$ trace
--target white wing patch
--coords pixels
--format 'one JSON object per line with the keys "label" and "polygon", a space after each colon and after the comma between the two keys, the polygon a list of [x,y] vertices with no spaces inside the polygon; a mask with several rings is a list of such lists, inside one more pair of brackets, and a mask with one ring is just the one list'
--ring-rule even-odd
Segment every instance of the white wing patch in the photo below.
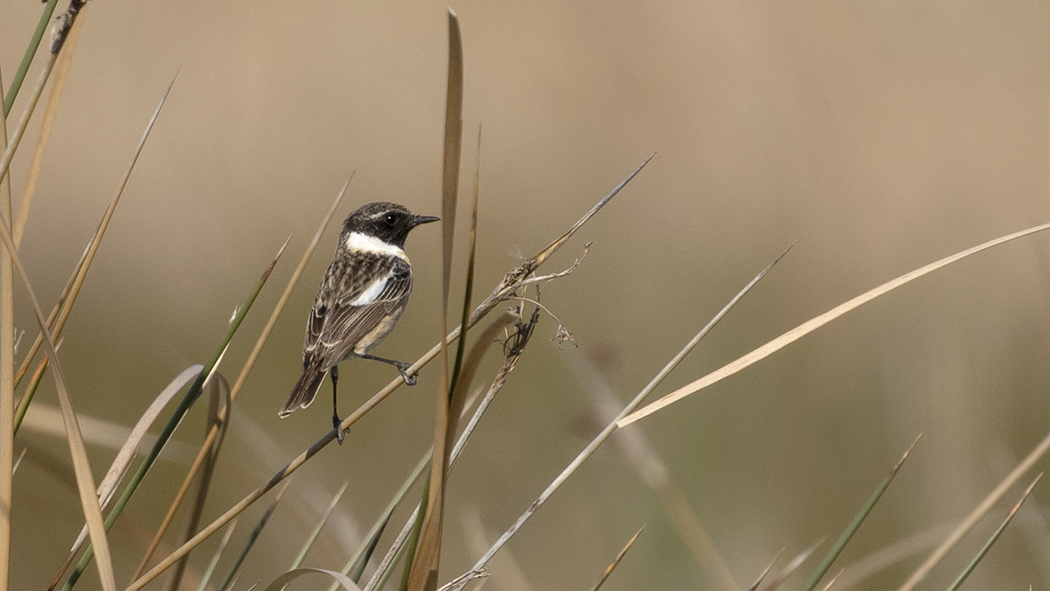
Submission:
{"label": "white wing patch", "polygon": [[378,254],[395,256],[402,259],[406,259],[406,255],[402,249],[373,236],[358,232],[351,232],[346,241],[347,248],[352,251],[363,252],[368,252]]}
{"label": "white wing patch", "polygon": [[372,283],[369,287],[350,303],[351,306],[365,306],[374,302],[381,295],[390,279],[392,278],[393,273],[391,272],[385,276],[378,280]]}

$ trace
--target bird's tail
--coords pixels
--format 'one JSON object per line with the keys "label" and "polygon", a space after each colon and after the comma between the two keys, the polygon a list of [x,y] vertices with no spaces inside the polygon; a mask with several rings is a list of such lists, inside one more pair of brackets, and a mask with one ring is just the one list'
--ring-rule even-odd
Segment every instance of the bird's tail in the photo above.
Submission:
{"label": "bird's tail", "polygon": [[317,364],[309,364],[305,368],[288,399],[278,413],[281,418],[286,417],[299,408],[306,408],[312,403],[321,384],[327,372],[322,370]]}

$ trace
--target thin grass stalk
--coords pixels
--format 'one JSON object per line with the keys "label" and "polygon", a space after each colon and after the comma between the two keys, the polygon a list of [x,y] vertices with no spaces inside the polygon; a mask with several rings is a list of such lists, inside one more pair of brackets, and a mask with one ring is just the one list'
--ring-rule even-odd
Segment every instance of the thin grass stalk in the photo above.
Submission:
{"label": "thin grass stalk", "polygon": [[[56,307],[60,310],[56,319],[53,312],[48,321],[48,330],[52,330],[53,339],[59,339],[93,261],[132,172],[170,92],[175,80],[173,78],[150,118],[128,166],[118,185],[116,194],[107,207],[100,223],[80,262],[75,268],[74,274]],[[42,340],[42,336],[38,336],[26,356],[21,367],[26,368],[35,355]],[[70,35],[71,39],[75,41],[79,36],[79,30],[81,21],[79,18]],[[28,395],[25,399],[27,403],[33,399]],[[71,44],[70,49],[75,45]]]}
{"label": "thin grass stalk", "polygon": [[231,521],[225,533],[222,537],[207,567],[203,573],[197,591],[206,591],[209,582],[228,543],[237,524],[237,518]]}
{"label": "thin grass stalk", "polygon": [[620,421],[619,426],[623,427],[744,369],[830,322],[862,305],[927,274],[975,254],[994,247],[1050,228],[1050,224],[1042,224],[988,241],[944,258],[907,273],[868,291],[800,325],[736,360],[634,412]]}
{"label": "thin grass stalk", "polygon": [[[237,515],[264,495],[282,480],[291,474],[337,437],[334,427],[314,444],[291,461],[266,482],[254,490],[154,567],[127,587],[125,591],[136,591],[146,585],[180,558],[213,534]],[[472,327],[489,313],[495,306],[509,298],[522,284],[537,269],[577,231],[626,186],[654,158],[653,154],[619,183],[566,232],[520,266],[510,271],[487,298],[472,311],[467,327]],[[344,431],[402,385],[404,379],[399,375],[345,419],[338,428]],[[440,342],[417,360],[406,372],[413,375],[440,353]],[[462,327],[457,327],[445,337],[445,343],[452,343],[460,334]]]}
{"label": "thin grass stalk", "polygon": [[905,452],[898,462],[883,480],[844,531],[833,546],[825,556],[806,582],[800,588],[805,591],[812,591],[823,577],[859,528],[889,486],[917,443],[921,436],[921,432]]}
{"label": "thin grass stalk", "polygon": [[948,587],[947,591],[956,591],[959,587],[968,577],[991,548],[1005,530],[1042,476],[1041,472],[1026,489],[1021,497],[1008,513],[1006,517],[990,538],[982,547],[975,557],[959,575],[953,583]]}
{"label": "thin grass stalk", "polygon": [[[465,445],[492,400],[505,384],[510,372],[514,369],[530,338],[538,318],[538,310],[535,310],[528,322],[518,322],[516,332],[508,340],[505,350],[505,359],[482,400],[453,449],[449,463],[449,473],[453,467]],[[411,535],[417,535],[420,522],[418,517],[425,502],[425,497],[419,503],[381,563],[369,584],[365,587],[366,591],[378,588],[376,584],[386,580],[389,575],[386,571],[404,551],[403,545],[408,541],[411,552]],[[470,357],[480,359],[483,353],[482,349],[488,347],[493,340],[494,334],[501,330],[510,316],[505,314],[490,325],[475,345]],[[476,362],[472,362],[471,366],[476,366]]]}
{"label": "thin grass stalk", "polygon": [[0,157],[0,181],[6,176],[15,152],[18,147],[45,86],[57,59],[56,54],[52,53],[46,63],[29,98],[28,104],[15,128],[15,132],[9,139],[8,144]]}
{"label": "thin grass stalk", "polygon": [[[89,241],[65,285],[59,295],[47,319],[48,329],[53,330],[55,321],[75,283],[87,256],[91,241]],[[42,337],[39,333],[23,359],[22,363],[15,375],[15,384],[16,390],[20,383],[42,343]],[[29,404],[24,395],[19,406]],[[46,356],[41,365],[46,368]],[[33,392],[28,388],[26,392]],[[99,231],[97,227],[95,235]],[[59,338],[57,342],[62,342]]]}
{"label": "thin grass stalk", "polygon": [[[38,365],[31,377],[24,394],[15,410],[14,417],[14,433],[17,434],[40,383],[47,368],[48,363],[48,359],[45,355]],[[61,349],[63,339],[60,338],[56,344],[56,349]],[[18,384],[18,377],[16,371],[15,382],[15,388]]]}
{"label": "thin grass stalk", "polygon": [[[143,480],[186,413],[199,396],[206,381],[217,367],[219,361],[252,305],[266,283],[273,269],[288,243],[289,236],[261,277],[254,290],[245,302],[238,310],[221,342],[192,385],[162,431],[153,447],[143,460],[135,474],[131,478],[104,522],[106,531],[111,527]],[[73,587],[93,557],[94,537],[92,547],[88,548],[70,576],[62,590],[67,591]]]}
{"label": "thin grass stalk", "polygon": [[[218,457],[228,430],[229,422],[221,420],[220,415],[229,414],[228,410],[231,403],[229,384],[221,373],[216,373],[215,378],[207,382],[207,386],[212,392],[206,425],[208,430],[218,425],[220,432],[212,447],[202,470],[199,475],[196,497],[191,507],[190,516],[186,523],[181,542],[185,541],[195,533],[200,521]],[[169,580],[166,589],[173,591],[178,590],[190,557],[186,555],[176,566],[172,576]],[[227,393],[225,397],[221,396],[223,391]]]}
{"label": "thin grass stalk", "polygon": [[[678,532],[704,577],[710,590],[737,591],[741,588],[680,485],[673,476],[671,470],[641,429],[621,430],[612,442],[622,455],[627,464],[633,467],[641,481],[656,494],[670,522]],[[607,422],[620,411],[620,398],[596,366],[581,356],[563,356],[570,366],[586,390],[590,391],[600,421]]]}
{"label": "thin grass stalk", "polygon": [[[7,591],[9,586],[11,539],[11,523],[13,511],[13,485],[14,463],[13,447],[14,433],[14,335],[13,272],[11,258],[4,247],[0,252],[0,591]],[[0,181],[0,212],[3,216],[0,222],[6,225],[12,216],[10,176]],[[0,149],[6,148],[7,140],[6,116],[0,113]],[[3,80],[0,74],[0,89],[3,89]]]}
{"label": "thin grass stalk", "polygon": [[[45,342],[50,357],[72,461],[81,504],[93,543],[97,544],[99,553],[98,568],[101,584],[104,591],[115,591],[111,558],[97,498],[94,489],[94,480],[83,439],[71,401],[54,343],[47,331],[46,320],[25,269],[20,260],[11,234],[6,224],[0,223],[0,237],[11,256],[13,265],[18,272],[41,330],[46,336]],[[15,139],[20,139],[42,89],[42,84],[38,84],[20,123]],[[0,179],[5,176],[18,143],[13,141],[5,150],[0,167]],[[60,43],[54,47],[48,69],[54,64],[54,55],[62,48]],[[66,24],[71,26],[75,17],[73,12]],[[64,27],[59,39],[68,33],[68,28]]]}
{"label": "thin grass stalk", "polygon": [[61,52],[59,56],[51,89],[45,110],[30,169],[19,205],[17,217],[13,223],[12,232],[16,245],[20,245],[42,165],[44,154],[68,75],[79,36],[80,24],[72,29],[66,43],[65,51]]}
{"label": "thin grass stalk", "polygon": [[755,591],[772,569],[786,550],[782,548],[755,580],[747,589],[747,591]]}
{"label": "thin grass stalk", "polygon": [[253,529],[243,548],[229,568],[223,579],[216,588],[217,591],[228,591],[232,586],[235,577],[239,574],[240,568],[270,518],[275,510],[290,482],[286,482],[283,486],[279,488],[273,501],[264,513]]}
{"label": "thin grass stalk", "polygon": [[[342,200],[354,175],[352,173],[336,197],[306,249],[280,297],[246,361],[230,393],[231,405],[235,401],[280,315],[329,223]],[[143,556],[138,567],[133,575],[132,580],[139,578],[151,559],[185,497],[194,478],[208,457],[219,431],[218,425],[213,425],[209,430],[177,494],[173,500],[163,521]],[[227,409],[222,409],[218,420],[225,424],[227,420]]]}
{"label": "thin grass stalk", "polygon": [[1037,445],[974,509],[910,576],[897,591],[912,591],[917,584],[927,576],[930,571],[977,523],[1033,465],[1043,457],[1050,448],[1050,432]]}
{"label": "thin grass stalk", "polygon": [[617,428],[617,421],[636,409],[644,400],[732,308],[770,269],[786,255],[787,250],[757,274],[703,329],[698,332],[632,400],[557,477],[529,507],[475,564],[471,570],[479,571],[483,569],[494,555],[575,471]]}
{"label": "thin grass stalk", "polygon": [[36,28],[27,48],[3,103],[3,114],[5,118],[9,114],[26,75],[49,23],[52,15],[57,5],[57,0],[47,0]]}
{"label": "thin grass stalk", "polygon": [[763,589],[763,591],[777,591],[785,580],[801,566],[817,548],[824,542],[822,538],[796,556],[779,572],[777,576],[768,583]]}
{"label": "thin grass stalk", "polygon": [[328,507],[315,527],[304,543],[299,553],[293,561],[288,570],[294,570],[299,567],[313,546],[330,517],[336,506],[348,487],[349,481],[345,481],[333,497]]}

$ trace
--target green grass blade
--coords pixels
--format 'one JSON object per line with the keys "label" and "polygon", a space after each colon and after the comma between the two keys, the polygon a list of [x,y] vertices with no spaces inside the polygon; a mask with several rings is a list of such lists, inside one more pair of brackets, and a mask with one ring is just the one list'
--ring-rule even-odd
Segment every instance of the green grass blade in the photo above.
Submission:
{"label": "green grass blade", "polygon": [[[107,530],[111,527],[143,480],[186,413],[199,396],[207,379],[216,368],[217,364],[267,280],[288,243],[287,239],[273,260],[265,271],[256,287],[242,306],[237,311],[223,339],[192,385],[163,430],[154,446],[143,460],[138,469],[126,486],[104,522]],[[67,591],[73,587],[94,555],[90,546],[63,587],[63,591]]]}
{"label": "green grass blade", "polygon": [[286,481],[284,485],[277,491],[276,496],[274,500],[264,513],[250,534],[249,537],[241,551],[228,570],[220,584],[216,587],[217,591],[228,591],[239,572],[240,568],[277,506],[290,481]]}
{"label": "green grass blade", "polygon": [[1015,515],[1032,491],[1034,487],[1042,477],[1043,473],[1040,473],[1027,488],[1017,503],[1013,506],[1004,520],[974,558],[960,574],[954,582],[948,587],[948,591],[956,591],[987,553],[1003,532],[1012,520]]}
{"label": "green grass blade", "polygon": [[921,433],[906,451],[895,466],[883,480],[845,530],[806,582],[801,588],[804,591],[812,591],[823,577],[859,528],[893,480],[905,461],[908,457],[921,436]]}
{"label": "green grass blade", "polygon": [[45,6],[32,37],[6,96],[3,104],[5,117],[9,114],[22,84],[39,46],[43,36],[48,27],[53,13],[57,5],[57,0],[48,0]]}
{"label": "green grass blade", "polygon": [[208,584],[236,526],[237,518],[230,522],[226,532],[221,539],[218,546],[211,559],[208,566],[202,575],[200,584],[197,591],[206,591]]}

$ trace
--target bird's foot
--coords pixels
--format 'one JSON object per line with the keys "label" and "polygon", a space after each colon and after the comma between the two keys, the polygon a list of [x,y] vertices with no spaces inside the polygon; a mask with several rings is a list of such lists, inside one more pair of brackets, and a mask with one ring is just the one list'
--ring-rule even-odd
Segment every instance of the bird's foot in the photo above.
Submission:
{"label": "bird's foot", "polygon": [[345,434],[350,432],[350,428],[342,429],[341,426],[342,421],[337,415],[333,415],[333,425],[337,433],[337,441],[341,446],[345,438]]}
{"label": "bird's foot", "polygon": [[417,373],[409,376],[406,371],[411,368],[411,364],[404,362],[395,362],[395,366],[399,371],[404,381],[407,386],[414,386],[417,382]]}

